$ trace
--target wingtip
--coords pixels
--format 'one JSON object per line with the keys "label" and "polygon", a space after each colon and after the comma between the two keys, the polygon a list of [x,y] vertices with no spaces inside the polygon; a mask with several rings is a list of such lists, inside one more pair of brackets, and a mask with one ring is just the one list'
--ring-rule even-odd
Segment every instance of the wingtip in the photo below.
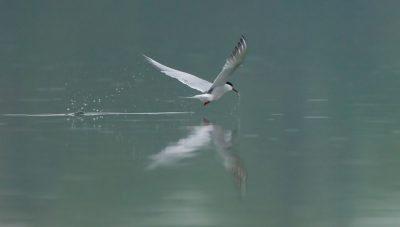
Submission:
{"label": "wingtip", "polygon": [[149,57],[145,55],[142,53],[142,55],[145,59],[147,61],[151,63],[152,63],[153,60]]}
{"label": "wingtip", "polygon": [[241,54],[241,52],[246,51],[247,46],[246,43],[245,36],[243,35],[242,34],[240,40],[237,45],[237,47],[236,45],[230,57],[231,61],[237,54]]}

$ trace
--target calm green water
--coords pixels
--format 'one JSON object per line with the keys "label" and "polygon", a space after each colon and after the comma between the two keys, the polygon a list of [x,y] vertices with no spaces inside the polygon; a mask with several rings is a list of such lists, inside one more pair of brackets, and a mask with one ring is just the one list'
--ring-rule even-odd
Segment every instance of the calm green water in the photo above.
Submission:
{"label": "calm green water", "polygon": [[[0,1],[0,226],[303,226],[396,226],[400,225],[400,124],[399,120],[400,54],[400,4],[396,1],[188,1],[44,1]],[[217,102],[204,107],[200,101],[178,98],[199,94],[178,81],[163,74],[143,60],[142,53],[166,65],[213,81],[242,34],[247,37],[249,55],[231,81],[240,94],[229,92]],[[78,111],[86,112],[81,118],[67,115]]]}

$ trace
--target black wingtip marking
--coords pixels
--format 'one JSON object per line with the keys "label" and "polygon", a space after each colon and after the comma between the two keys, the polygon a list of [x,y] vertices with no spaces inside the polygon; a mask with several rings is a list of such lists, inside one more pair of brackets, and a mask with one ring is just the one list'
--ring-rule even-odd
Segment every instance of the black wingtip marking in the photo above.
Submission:
{"label": "black wingtip marking", "polygon": [[242,34],[240,40],[237,45],[237,47],[236,45],[233,51],[233,52],[230,57],[231,59],[235,58],[236,54],[240,51],[244,49],[246,45],[245,36],[243,35]]}

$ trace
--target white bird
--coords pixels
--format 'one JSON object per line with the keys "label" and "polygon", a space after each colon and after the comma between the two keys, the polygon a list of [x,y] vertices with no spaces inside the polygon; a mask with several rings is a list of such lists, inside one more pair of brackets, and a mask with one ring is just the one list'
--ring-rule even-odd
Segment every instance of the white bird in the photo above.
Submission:
{"label": "white bird", "polygon": [[146,60],[157,68],[163,73],[171,77],[176,79],[192,88],[203,92],[203,94],[197,95],[190,97],[183,97],[186,98],[196,98],[203,102],[204,102],[204,106],[219,99],[223,95],[227,92],[231,90],[238,92],[228,80],[236,69],[241,65],[247,55],[248,49],[246,42],[245,37],[242,35],[238,44],[231,55],[226,61],[225,65],[220,73],[216,78],[213,83],[207,81],[193,75],[167,67],[144,55],[143,55],[146,59]]}

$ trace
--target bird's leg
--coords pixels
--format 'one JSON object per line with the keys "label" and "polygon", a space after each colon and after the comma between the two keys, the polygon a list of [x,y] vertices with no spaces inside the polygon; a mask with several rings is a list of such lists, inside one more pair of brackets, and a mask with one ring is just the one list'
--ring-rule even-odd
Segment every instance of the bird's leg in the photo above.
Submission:
{"label": "bird's leg", "polygon": [[209,101],[208,101],[204,103],[204,107],[205,106],[211,102]]}

